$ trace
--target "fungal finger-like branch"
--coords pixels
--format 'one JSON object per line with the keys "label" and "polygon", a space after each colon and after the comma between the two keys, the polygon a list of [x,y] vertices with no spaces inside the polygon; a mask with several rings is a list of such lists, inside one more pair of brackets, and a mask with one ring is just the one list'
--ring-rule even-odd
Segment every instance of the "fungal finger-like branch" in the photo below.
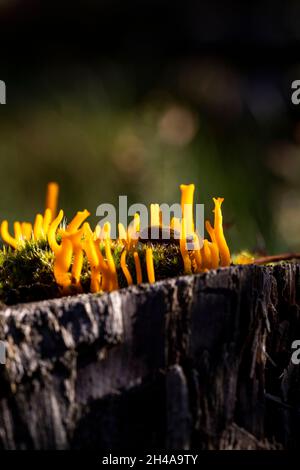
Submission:
{"label": "fungal finger-like branch", "polygon": [[215,236],[219,250],[220,254],[220,262],[221,266],[230,266],[230,252],[224,235],[223,228],[223,220],[221,208],[222,202],[225,200],[222,198],[213,198],[215,206],[214,213],[215,214],[214,219],[214,230]]}
{"label": "fungal finger-like branch", "polygon": [[121,268],[126,279],[127,283],[128,286],[133,284],[133,280],[127,265],[126,263],[126,259],[127,251],[125,250],[123,250],[120,261],[121,267]]}
{"label": "fungal finger-like branch", "polygon": [[155,274],[154,269],[153,256],[152,249],[151,247],[147,247],[146,250],[146,263],[148,279],[149,283],[154,283],[155,281]]}
{"label": "fungal finger-like branch", "polygon": [[74,218],[72,220],[68,225],[66,230],[68,233],[72,233],[77,230],[80,226],[90,214],[89,211],[87,211],[86,209],[82,211],[78,211]]}
{"label": "fungal finger-like branch", "polygon": [[18,244],[17,240],[13,237],[10,234],[8,228],[8,222],[7,220],[3,220],[1,224],[1,234],[3,241],[12,247],[12,248],[16,249]]}
{"label": "fungal finger-like branch", "polygon": [[183,216],[181,225],[180,246],[180,250],[184,265],[184,272],[187,274],[191,274],[192,272],[191,262],[187,248],[186,231],[186,222],[184,217]]}
{"label": "fungal finger-like branch", "polygon": [[59,185],[55,182],[49,182],[47,186],[46,199],[46,201],[45,206],[46,212],[48,208],[50,210],[51,218],[50,222],[53,220],[51,219],[56,217],[59,192]]}
{"label": "fungal finger-like branch", "polygon": [[182,218],[185,219],[186,223],[186,234],[189,235],[193,233],[194,231],[193,207],[194,192],[195,188],[194,184],[186,185],[182,184],[181,186],[180,184],[181,196],[181,202]]}
{"label": "fungal finger-like branch", "polygon": [[29,240],[32,238],[33,228],[31,223],[26,222],[22,222],[21,224],[22,236],[24,240]]}
{"label": "fungal finger-like branch", "polygon": [[71,241],[67,239],[64,239],[61,244],[61,248],[59,252],[56,253],[54,264],[54,274],[57,284],[62,288],[64,293],[66,293],[72,281],[69,271],[72,261],[73,249]]}
{"label": "fungal finger-like branch", "polygon": [[50,208],[47,208],[44,213],[43,222],[43,235],[46,236],[47,236],[49,228],[53,218],[52,211]]}
{"label": "fungal finger-like branch", "polygon": [[134,260],[135,264],[136,276],[137,284],[139,284],[143,282],[142,277],[142,272],[141,265],[138,253],[136,250],[134,253]]}
{"label": "fungal finger-like branch", "polygon": [[21,223],[17,221],[15,221],[14,224],[14,236],[18,246],[21,244],[23,244],[23,239],[22,232]]}
{"label": "fungal finger-like branch", "polygon": [[35,218],[33,229],[34,238],[35,240],[39,240],[43,235],[43,223],[44,219],[42,214],[37,214]]}
{"label": "fungal finger-like branch", "polygon": [[55,254],[59,252],[62,246],[58,244],[56,238],[56,233],[59,226],[62,221],[64,214],[63,210],[60,210],[59,214],[58,215],[53,221],[50,226],[48,232],[48,242],[50,246],[50,247]]}

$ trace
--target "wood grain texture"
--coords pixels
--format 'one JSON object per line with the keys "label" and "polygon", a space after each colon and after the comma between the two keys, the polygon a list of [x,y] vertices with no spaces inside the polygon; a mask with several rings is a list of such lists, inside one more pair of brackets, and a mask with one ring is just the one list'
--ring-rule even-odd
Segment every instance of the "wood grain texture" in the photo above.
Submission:
{"label": "wood grain texture", "polygon": [[0,367],[0,447],[7,449],[53,449],[86,448],[102,450],[125,448],[149,449],[154,447],[173,449],[264,448],[297,447],[300,443],[300,420],[299,367],[290,363],[292,341],[300,338],[300,264],[285,263],[272,267],[250,265],[224,268],[201,275],[180,277],[148,285],[135,286],[100,296],[89,294],[3,308],[0,312],[0,339],[5,340],[7,347],[7,364]]}

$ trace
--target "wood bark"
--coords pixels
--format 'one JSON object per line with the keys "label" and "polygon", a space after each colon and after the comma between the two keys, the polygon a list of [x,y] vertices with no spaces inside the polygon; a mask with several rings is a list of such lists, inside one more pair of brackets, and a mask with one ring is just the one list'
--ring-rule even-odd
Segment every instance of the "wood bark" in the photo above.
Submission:
{"label": "wood bark", "polygon": [[295,448],[300,445],[300,367],[291,363],[292,342],[300,337],[300,264],[286,263],[270,267],[250,265],[225,268],[204,274],[170,279],[150,285],[135,286],[101,296],[89,294],[3,308],[0,312],[0,339],[5,340],[7,349],[6,365],[0,365],[0,447],[6,449],[74,449],[78,448],[104,450],[137,448],[146,450],[151,448],[184,449],[252,449]]}

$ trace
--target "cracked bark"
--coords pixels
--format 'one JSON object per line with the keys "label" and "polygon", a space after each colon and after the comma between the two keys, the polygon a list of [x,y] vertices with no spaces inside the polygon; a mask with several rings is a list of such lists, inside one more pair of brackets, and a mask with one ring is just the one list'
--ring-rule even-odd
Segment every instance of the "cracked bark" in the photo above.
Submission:
{"label": "cracked bark", "polygon": [[0,312],[0,339],[6,340],[7,352],[6,366],[0,366],[0,447],[7,449],[43,449],[88,448],[101,450],[123,448],[213,449],[297,447],[300,443],[300,384],[299,367],[290,363],[292,341],[300,338],[299,300],[300,296],[300,264],[285,263],[273,267],[249,266],[224,268],[203,275],[189,276],[159,282],[153,285],[136,286],[101,296],[84,295],[3,308]]}

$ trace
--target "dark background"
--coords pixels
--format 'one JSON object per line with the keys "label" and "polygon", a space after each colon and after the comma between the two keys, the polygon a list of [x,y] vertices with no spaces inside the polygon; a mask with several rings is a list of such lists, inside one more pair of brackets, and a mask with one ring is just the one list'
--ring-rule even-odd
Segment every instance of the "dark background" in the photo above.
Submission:
{"label": "dark background", "polygon": [[244,248],[270,252],[300,248],[300,108],[291,103],[291,82],[300,78],[300,3],[296,1],[269,1],[249,6],[243,2],[189,1],[80,1],[76,2],[0,0],[0,77],[7,85],[7,104],[0,107],[0,143],[1,181],[0,218],[32,220],[35,212],[43,209],[45,184],[50,180],[57,180],[61,185],[60,203],[70,218],[76,210],[87,208],[95,215],[96,207],[102,202],[116,203],[119,194],[127,194],[130,202],[175,202],[179,200],[179,183],[194,182],[197,186],[196,201],[205,203],[207,217],[211,217],[212,196],[225,196],[224,214],[229,242],[234,251]]}

